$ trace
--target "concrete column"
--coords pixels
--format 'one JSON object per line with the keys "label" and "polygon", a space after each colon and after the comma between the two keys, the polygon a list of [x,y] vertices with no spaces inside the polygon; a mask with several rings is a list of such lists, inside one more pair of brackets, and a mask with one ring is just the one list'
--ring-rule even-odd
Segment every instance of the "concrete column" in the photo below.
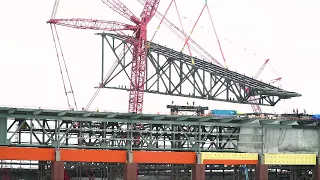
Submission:
{"label": "concrete column", "polygon": [[138,178],[138,167],[137,163],[133,163],[133,154],[130,150],[127,154],[127,163],[124,164],[124,180],[137,180]]}
{"label": "concrete column", "polygon": [[64,162],[60,161],[52,161],[51,168],[51,180],[63,180],[64,178]]}
{"label": "concrete column", "polygon": [[320,180],[320,165],[316,165],[314,169],[313,179],[316,180]]}
{"label": "concrete column", "polygon": [[128,163],[130,162],[124,164],[124,180],[135,180],[139,179],[137,177],[137,163]]}
{"label": "concrete column", "polygon": [[192,180],[205,180],[205,164],[202,164],[202,162],[201,153],[197,153],[196,156],[196,164],[193,164],[192,169]]}
{"label": "concrete column", "polygon": [[313,175],[313,179],[316,180],[320,180],[320,165],[319,154],[317,157],[317,165],[315,165]]}
{"label": "concrete column", "polygon": [[64,178],[64,162],[62,161],[60,161],[60,151],[58,148],[55,152],[55,161],[52,161],[51,166],[51,180],[63,180]]}
{"label": "concrete column", "polygon": [[255,179],[258,180],[268,180],[268,165],[264,164],[264,155],[260,155],[262,156],[259,156],[259,163],[260,164],[256,165],[255,172]]}
{"label": "concrete column", "polygon": [[258,180],[268,180],[268,165],[262,164],[258,164],[257,166],[256,164],[255,175],[255,179]]}

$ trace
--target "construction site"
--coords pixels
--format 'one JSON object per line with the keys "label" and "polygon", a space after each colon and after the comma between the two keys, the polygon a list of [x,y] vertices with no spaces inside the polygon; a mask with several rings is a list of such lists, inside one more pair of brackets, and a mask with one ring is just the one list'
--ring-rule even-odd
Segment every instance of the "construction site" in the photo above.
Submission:
{"label": "construction site", "polygon": [[[300,93],[283,89],[273,84],[283,78],[277,77],[268,82],[257,80],[270,60],[266,59],[255,75],[251,77],[228,69],[225,57],[206,1],[190,32],[185,32],[178,9],[176,0],[171,0],[165,12],[158,12],[158,6],[165,0],[137,0],[141,6],[142,11],[140,16],[136,16],[121,0],[101,0],[103,4],[131,22],[130,24],[114,21],[110,17],[106,20],[78,18],[56,18],[60,0],[56,0],[51,17],[47,22],[51,29],[54,44],[69,109],[34,108],[9,106],[0,107],[0,180],[161,180],[315,180],[320,180],[320,170],[319,151],[320,147],[319,130],[319,115],[312,114],[296,109],[289,113],[264,113],[261,106],[275,106],[281,101],[301,97]],[[101,38],[101,78],[95,92],[87,106],[82,108],[77,104],[57,28],[83,29],[94,31],[91,36]],[[161,105],[167,107],[168,114],[158,113],[149,114],[143,113],[144,93],[167,95],[177,98],[203,99],[209,101],[225,102],[231,104],[229,109],[211,108],[193,103],[183,105],[172,102]],[[218,43],[223,62],[222,64],[191,38],[199,20],[204,12],[209,15],[213,33]],[[129,95],[128,112],[121,112],[98,110],[89,110],[100,91],[111,89],[127,91]],[[160,27],[168,27],[184,44],[181,51],[177,51],[166,45],[154,43],[153,39]],[[148,24],[155,16],[160,22],[152,38],[146,35],[150,28]],[[166,16],[169,8],[175,8],[181,27],[170,21]],[[252,107],[252,111],[244,113],[233,109],[233,104],[241,104]],[[104,68],[111,58],[115,58],[114,63],[109,70]],[[111,49],[112,54],[104,52],[106,48]],[[185,48],[190,53],[182,53]],[[121,75],[126,79],[117,79]]]}

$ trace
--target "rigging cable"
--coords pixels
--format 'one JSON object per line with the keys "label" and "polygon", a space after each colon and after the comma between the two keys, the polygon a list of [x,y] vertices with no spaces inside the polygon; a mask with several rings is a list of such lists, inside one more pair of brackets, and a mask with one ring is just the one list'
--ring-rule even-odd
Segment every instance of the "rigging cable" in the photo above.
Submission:
{"label": "rigging cable", "polygon": [[[116,60],[109,71],[108,72],[104,78],[103,83],[101,83],[90,100],[87,105],[85,109],[86,110],[88,110],[99,93],[102,88],[108,83],[108,81],[112,74],[118,66],[119,64],[118,60]],[[123,58],[128,50],[129,48],[130,50],[131,46],[130,44],[130,48],[126,42],[126,46],[125,47],[126,49],[122,51],[119,57],[119,59],[123,59]],[[118,34],[121,34],[117,32],[115,32]],[[124,35],[123,32],[122,34]]]}
{"label": "rigging cable", "polygon": [[57,16],[56,15],[58,8],[60,0],[55,0],[54,6],[53,9],[51,16],[51,19],[53,19]]}
{"label": "rigging cable", "polygon": [[184,49],[186,44],[187,44],[189,39],[190,39],[191,35],[193,32],[201,16],[202,15],[204,10],[207,5],[208,4],[205,4],[201,11],[201,12],[194,25],[191,31],[184,44],[181,50],[182,53]]}
{"label": "rigging cable", "polygon": [[155,36],[160,28],[161,25],[166,15],[172,4],[172,2],[175,0],[171,0],[171,1],[168,7],[165,12],[165,13],[162,18],[157,28],[152,37],[150,41],[152,42]]}
{"label": "rigging cable", "polygon": [[71,90],[70,93],[72,94],[74,102],[75,108],[77,111],[77,105],[73,89],[71,81],[68,70],[64,56],[62,48],[59,37],[56,27],[57,26],[54,26],[57,38],[57,39],[59,46],[62,58],[65,68],[66,74],[67,74],[67,78],[69,83],[70,89]]}
{"label": "rigging cable", "polygon": [[[208,62],[214,63],[215,64],[221,67],[223,67],[215,58],[206,51],[197,43],[191,38],[188,40],[193,44],[190,44],[191,49],[193,50],[205,60]],[[184,42],[188,35],[187,35],[173,23],[171,22],[166,18],[164,18],[164,24],[178,37]],[[164,16],[158,11],[156,11],[155,17],[159,19],[160,19]],[[146,0],[137,0],[143,7],[146,2]],[[203,54],[207,55],[209,57],[203,56],[205,55]],[[199,50],[202,51],[202,52],[199,52]],[[182,34],[179,34],[180,33]]]}
{"label": "rigging cable", "polygon": [[69,108],[71,108],[70,102],[69,99],[67,92],[65,81],[62,70],[61,62],[60,61],[59,54],[56,41],[55,39],[54,32],[51,24],[50,26],[52,33],[54,44],[56,52],[58,62],[61,75],[61,76],[63,83],[64,89],[68,104]]}
{"label": "rigging cable", "polygon": [[[217,42],[219,46],[220,51],[223,59],[224,60],[225,68],[228,69],[228,68],[224,54],[220,43],[219,38],[216,31],[213,21],[208,5],[206,7],[209,15],[212,26],[216,37]],[[207,1],[206,2],[207,4]]]}
{"label": "rigging cable", "polygon": [[[174,0],[175,9],[176,9],[180,23],[182,30],[182,31],[185,35],[185,32],[182,22],[181,18],[177,5],[176,1]],[[191,53],[189,42],[187,42],[187,45],[190,56],[192,57],[192,51]]]}

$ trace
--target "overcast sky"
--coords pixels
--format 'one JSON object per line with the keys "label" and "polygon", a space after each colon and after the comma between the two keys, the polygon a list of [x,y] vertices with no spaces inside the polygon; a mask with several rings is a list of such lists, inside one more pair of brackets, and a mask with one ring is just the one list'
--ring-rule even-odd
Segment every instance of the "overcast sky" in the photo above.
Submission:
{"label": "overcast sky", "polygon": [[[263,63],[265,58],[270,58],[272,67],[276,70],[277,75],[269,65],[259,78],[267,81],[278,77],[283,77],[281,84],[284,89],[301,93],[302,97],[284,101],[280,103],[273,108],[263,107],[263,111],[274,112],[290,111],[294,108],[305,109],[310,112],[320,113],[318,106],[320,87],[318,83],[318,62],[320,58],[320,27],[319,23],[320,11],[319,12],[320,2],[316,0],[254,0],[208,0],[208,2],[229,68],[250,76],[254,75]],[[0,81],[1,85],[0,104],[4,105],[33,107],[64,108],[68,107],[65,97],[51,33],[50,26],[45,22],[50,18],[54,1],[32,0],[27,1],[17,0],[4,1],[0,2],[0,11],[2,26],[0,36]],[[75,93],[77,103],[79,107],[85,107],[95,91],[93,87],[99,84],[101,69],[101,39],[94,35],[95,31],[74,29],[63,27],[58,27],[59,34]],[[98,0],[61,0],[56,18],[88,18],[119,21],[131,23],[114,12]],[[248,112],[252,111],[250,106],[175,97],[145,94],[144,113],[167,113],[166,105],[173,100],[178,104],[195,101],[197,105],[206,105],[213,109],[235,109]],[[209,19],[208,13],[205,11],[192,35],[195,40],[222,63],[222,60]],[[128,93],[123,91],[103,89],[91,107],[108,110],[126,112],[128,107]],[[184,27],[188,35],[204,4],[204,1],[194,0],[177,0]],[[183,43],[163,25],[153,41],[180,51]],[[122,0],[138,17],[143,9],[135,0]],[[152,36],[159,22],[155,17],[148,26],[148,38]],[[174,24],[180,24],[173,6],[167,16]],[[170,1],[166,0],[161,0],[159,8],[160,12],[164,13]],[[114,62],[115,57],[111,55],[106,57],[108,67]]]}

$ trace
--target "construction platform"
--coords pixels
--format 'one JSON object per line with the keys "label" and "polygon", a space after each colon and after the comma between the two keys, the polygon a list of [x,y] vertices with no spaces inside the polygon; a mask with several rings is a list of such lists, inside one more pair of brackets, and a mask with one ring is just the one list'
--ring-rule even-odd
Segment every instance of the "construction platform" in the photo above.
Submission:
{"label": "construction platform", "polygon": [[[317,142],[317,135],[313,134],[314,140],[303,134],[319,133],[319,122],[312,120],[290,120],[229,117],[188,116],[168,115],[134,114],[126,113],[59,110],[0,107],[0,155],[3,179],[36,179],[78,179],[86,177],[97,179],[173,179],[195,179],[199,180],[210,179],[245,179],[247,175],[251,179],[263,180],[268,179],[320,179],[320,167],[317,156],[319,149],[319,141]],[[291,141],[285,146],[277,145],[289,137],[293,137],[295,141]],[[300,146],[301,141],[309,142],[309,146],[304,144]],[[301,137],[296,137],[291,134],[296,134]]]}

